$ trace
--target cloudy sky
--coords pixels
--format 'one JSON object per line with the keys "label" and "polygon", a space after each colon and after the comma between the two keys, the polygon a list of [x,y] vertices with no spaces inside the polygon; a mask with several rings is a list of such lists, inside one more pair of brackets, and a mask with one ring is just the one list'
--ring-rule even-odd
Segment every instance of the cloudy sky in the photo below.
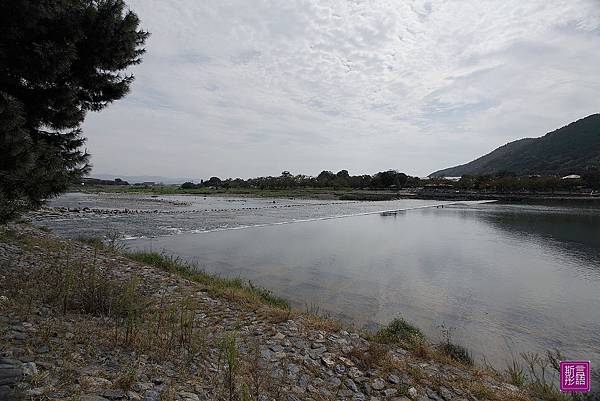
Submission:
{"label": "cloudy sky", "polygon": [[89,114],[84,127],[96,174],[151,175],[202,178],[212,175],[244,178],[262,175],[278,175],[282,170],[314,175],[323,170],[348,169],[351,174],[370,173],[392,168],[414,175],[427,175],[434,170],[469,161],[512,139],[540,135],[600,110],[600,0],[438,0],[428,1],[296,0],[128,0],[128,4],[142,18],[143,28],[151,32],[143,64],[132,69],[137,78],[129,96],[99,113]]}

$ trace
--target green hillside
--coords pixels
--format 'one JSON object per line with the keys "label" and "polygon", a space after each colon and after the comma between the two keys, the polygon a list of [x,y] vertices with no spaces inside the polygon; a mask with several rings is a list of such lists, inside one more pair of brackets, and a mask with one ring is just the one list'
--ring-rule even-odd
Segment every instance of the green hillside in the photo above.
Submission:
{"label": "green hillside", "polygon": [[563,127],[538,138],[526,138],[511,142],[498,148],[490,153],[469,163],[437,171],[429,176],[434,177],[455,177],[465,175],[477,175],[492,174],[504,171],[511,172],[521,175],[531,174],[554,175],[577,173],[589,168],[600,168],[600,114],[594,114]]}

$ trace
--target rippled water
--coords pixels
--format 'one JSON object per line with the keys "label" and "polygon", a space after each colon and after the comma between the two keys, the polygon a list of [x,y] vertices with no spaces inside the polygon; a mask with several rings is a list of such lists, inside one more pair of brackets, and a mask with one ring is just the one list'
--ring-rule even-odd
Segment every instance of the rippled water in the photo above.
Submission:
{"label": "rippled water", "polygon": [[[196,261],[208,271],[247,278],[288,298],[298,307],[317,307],[362,325],[370,326],[387,321],[400,314],[420,327],[432,338],[440,338],[440,324],[453,327],[453,340],[469,347],[477,357],[483,356],[502,367],[513,354],[557,348],[572,358],[591,359],[594,368],[600,361],[600,209],[485,204],[409,210],[390,216],[375,214],[281,225],[273,223],[423,206],[437,202],[417,200],[382,202],[338,202],[283,200],[249,199],[170,197],[146,202],[143,197],[127,198],[71,194],[55,201],[53,206],[124,208],[144,204],[139,209],[153,212],[136,215],[100,215],[89,213],[38,217],[37,221],[69,235],[116,229],[134,239],[126,242],[132,248],[162,250]],[[173,205],[163,200],[186,201],[187,205]]]}

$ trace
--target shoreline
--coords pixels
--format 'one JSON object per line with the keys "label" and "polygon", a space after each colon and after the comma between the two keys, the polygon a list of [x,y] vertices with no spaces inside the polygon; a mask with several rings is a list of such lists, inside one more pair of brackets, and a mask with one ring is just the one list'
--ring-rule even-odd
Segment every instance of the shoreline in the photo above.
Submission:
{"label": "shoreline", "polygon": [[188,190],[170,186],[140,187],[129,187],[104,186],[100,187],[71,188],[69,192],[120,194],[175,195],[213,196],[222,197],[290,198],[322,200],[373,201],[381,201],[403,199],[439,200],[456,201],[495,200],[500,202],[515,203],[567,203],[600,204],[600,195],[565,193],[555,193],[493,192],[457,190],[457,191],[442,190],[412,189],[408,188],[400,191],[384,190],[357,190],[326,188],[294,189],[284,190],[236,189],[194,189]]}
{"label": "shoreline", "polygon": [[[298,399],[366,399],[423,400],[446,395],[452,399],[529,400],[527,392],[504,382],[497,372],[466,365],[438,352],[436,348],[424,342],[412,347],[405,341],[385,343],[345,328],[330,319],[290,310],[281,303],[274,305],[259,299],[277,299],[267,291],[250,286],[259,300],[247,296],[248,287],[240,293],[238,284],[230,286],[206,277],[198,281],[181,269],[162,269],[138,262],[108,250],[63,239],[51,233],[23,225],[14,225],[4,229],[0,260],[9,265],[4,282],[19,283],[26,288],[0,286],[4,300],[1,308],[8,318],[0,319],[0,327],[5,334],[2,346],[3,353],[22,366],[35,366],[36,373],[20,384],[24,392],[36,399],[49,392],[64,391],[64,397],[87,393],[100,395],[113,393],[124,397],[111,399],[142,399],[147,393],[158,389],[174,392],[173,400],[195,401],[196,397],[185,394],[196,394],[200,399],[218,399],[227,375],[221,363],[224,351],[220,345],[231,331],[236,333],[234,342],[240,365],[239,381],[250,382],[247,362],[250,339],[257,340],[258,360],[270,371],[289,370],[281,377],[266,374],[272,380],[280,380],[274,388],[283,388]],[[133,275],[137,281],[135,289],[144,300],[144,309],[153,310],[127,328],[128,312],[115,321],[100,313],[82,313],[79,306],[71,310],[62,303],[55,304],[38,288],[28,288],[18,276],[42,274],[46,281],[57,280],[49,272],[63,276],[65,257],[85,273],[92,265],[95,273],[125,290]],[[181,318],[187,305],[195,304],[184,331],[179,326],[178,337],[188,341],[202,331],[203,345],[207,350],[190,355],[191,343],[174,347],[173,359],[154,360],[151,355],[160,352],[155,342],[165,341],[169,333],[155,337],[137,333],[138,339],[147,348],[123,340],[149,322],[158,322],[156,306],[166,303],[175,308],[173,313]],[[117,378],[126,374],[133,364],[139,366],[142,354],[146,363],[164,374],[185,355],[212,372],[210,388],[205,388],[198,382],[193,386],[175,377],[162,381],[151,379],[145,369],[137,370],[127,391]],[[85,365],[98,367],[95,379],[88,383],[81,372],[72,380],[59,386],[52,378],[63,370],[61,359],[70,357],[62,354],[58,346],[65,351],[75,349]],[[99,361],[103,358],[115,362],[115,352],[120,356],[132,351],[137,351],[119,363],[119,374],[109,373]],[[49,343],[40,338],[50,322],[56,326]],[[19,293],[29,293],[24,303]],[[52,346],[51,352],[46,351],[44,344]],[[242,392],[243,386],[238,382],[236,389]],[[212,315],[214,323],[205,322]],[[319,383],[309,388],[307,382]],[[374,352],[380,356],[371,361]],[[44,286],[38,277],[35,283]],[[6,263],[12,257],[16,263]],[[198,365],[192,376],[198,375]]]}

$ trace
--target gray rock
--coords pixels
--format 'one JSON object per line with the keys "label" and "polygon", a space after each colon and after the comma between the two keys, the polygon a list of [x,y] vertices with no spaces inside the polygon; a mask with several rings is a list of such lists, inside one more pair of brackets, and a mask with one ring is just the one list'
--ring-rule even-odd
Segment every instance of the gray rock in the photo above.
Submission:
{"label": "gray rock", "polygon": [[346,387],[347,387],[354,392],[359,392],[358,387],[357,387],[355,382],[352,379],[348,378],[345,382]]}
{"label": "gray rock", "polygon": [[398,384],[400,381],[399,377],[393,374],[390,374],[388,377],[388,381],[393,384]]}
{"label": "gray rock", "polygon": [[300,368],[298,365],[291,363],[289,364],[288,365],[288,371],[289,375],[294,376],[295,376],[299,373],[300,369]]}
{"label": "gray rock", "polygon": [[385,387],[385,383],[382,379],[378,378],[371,383],[371,387],[376,390],[383,390]]}
{"label": "gray rock", "polygon": [[37,375],[38,371],[36,364],[33,362],[27,362],[29,363],[24,363],[22,366],[23,373],[25,377],[29,378],[34,376]]}
{"label": "gray rock", "polygon": [[341,381],[338,377],[332,376],[329,381],[329,385],[332,387],[337,387],[341,385]]}
{"label": "gray rock", "polygon": [[408,392],[408,394],[411,398],[415,398],[417,395],[417,391],[414,387],[410,387],[407,392]]}
{"label": "gray rock", "polygon": [[335,364],[329,357],[325,356],[321,357],[321,359],[323,364],[330,368],[334,366]]}
{"label": "gray rock", "polygon": [[383,392],[386,397],[390,397],[396,394],[398,390],[391,388],[384,390],[384,392]]}
{"label": "gray rock", "polygon": [[337,364],[335,367],[335,369],[336,373],[341,374],[342,374],[346,371],[346,367],[345,366],[341,364]]}
{"label": "gray rock", "polygon": [[438,393],[433,390],[429,388],[427,388],[426,391],[426,393],[429,399],[438,401],[441,400],[442,400],[442,398]]}
{"label": "gray rock", "polygon": [[358,392],[354,394],[352,398],[353,400],[354,401],[362,401],[366,400],[366,396],[362,393]]}
{"label": "gray rock", "polygon": [[124,391],[120,389],[109,389],[102,391],[102,396],[105,396],[104,397],[112,400],[116,400],[121,399],[126,397],[126,395]]}
{"label": "gray rock", "polygon": [[178,394],[183,400],[188,401],[200,401],[200,399],[198,395],[194,393],[186,392],[181,392]]}
{"label": "gray rock", "polygon": [[277,352],[281,352],[283,349],[283,347],[281,345],[277,344],[270,346],[270,350],[277,353]]}
{"label": "gray rock", "polygon": [[444,398],[446,400],[451,400],[454,396],[454,394],[448,389],[444,387],[440,387],[439,392],[443,399]]}
{"label": "gray rock", "polygon": [[78,399],[78,401],[109,401],[105,398],[97,395],[81,395]]}
{"label": "gray rock", "polygon": [[158,401],[160,398],[160,392],[156,389],[151,389],[153,390],[146,391],[142,399],[142,401]]}
{"label": "gray rock", "polygon": [[302,374],[298,380],[298,386],[301,388],[305,389],[307,386],[310,380],[310,376],[306,374]]}

